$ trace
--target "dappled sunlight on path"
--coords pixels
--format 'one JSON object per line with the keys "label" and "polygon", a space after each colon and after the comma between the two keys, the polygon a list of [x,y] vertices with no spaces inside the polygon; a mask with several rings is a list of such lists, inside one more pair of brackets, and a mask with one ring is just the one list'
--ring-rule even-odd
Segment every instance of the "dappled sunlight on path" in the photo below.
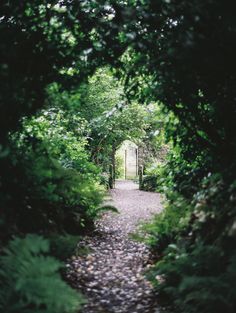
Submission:
{"label": "dappled sunlight on path", "polygon": [[102,219],[98,221],[96,231],[93,236],[87,236],[79,245],[89,247],[89,254],[85,256],[73,258],[70,264],[68,275],[74,286],[84,293],[88,300],[88,303],[81,312],[85,313],[154,313],[158,312],[156,300],[152,287],[144,276],[145,270],[150,266],[152,257],[148,247],[141,243],[135,241],[130,238],[129,234],[135,232],[137,225],[140,221],[150,219],[152,215],[161,211],[161,204],[160,195],[156,193],[145,192],[138,190],[138,185],[130,181],[116,181],[116,188],[110,192],[111,196],[109,203],[118,208],[120,214],[108,212],[104,214]]}

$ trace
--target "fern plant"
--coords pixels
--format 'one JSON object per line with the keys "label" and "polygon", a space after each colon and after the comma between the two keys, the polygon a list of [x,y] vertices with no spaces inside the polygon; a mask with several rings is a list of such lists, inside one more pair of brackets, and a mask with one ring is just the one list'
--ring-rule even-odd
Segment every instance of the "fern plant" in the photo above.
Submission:
{"label": "fern plant", "polygon": [[69,287],[62,279],[58,271],[62,266],[60,262],[53,258],[46,255],[49,251],[49,241],[37,235],[27,235],[24,239],[18,238],[13,239],[4,250],[0,258],[0,311],[6,313],[69,313],[76,312],[83,301],[82,297],[74,290]]}

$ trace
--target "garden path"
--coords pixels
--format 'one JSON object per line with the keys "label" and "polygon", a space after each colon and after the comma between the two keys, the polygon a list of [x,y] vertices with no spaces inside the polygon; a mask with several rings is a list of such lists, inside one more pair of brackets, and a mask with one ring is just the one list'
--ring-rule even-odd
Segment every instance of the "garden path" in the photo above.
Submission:
{"label": "garden path", "polygon": [[69,266],[68,275],[74,286],[84,294],[88,300],[88,304],[82,309],[82,313],[155,313],[159,312],[152,287],[144,276],[144,271],[148,269],[152,262],[152,256],[147,246],[133,240],[130,234],[135,232],[137,225],[140,221],[150,219],[152,215],[161,211],[161,202],[160,195],[156,193],[146,192],[138,190],[138,185],[130,181],[116,181],[116,188],[111,191],[111,198],[107,202],[119,209],[119,214],[110,212],[106,212],[96,226],[96,230],[95,235],[85,237],[80,245],[89,248],[89,253],[85,256],[74,257]]}

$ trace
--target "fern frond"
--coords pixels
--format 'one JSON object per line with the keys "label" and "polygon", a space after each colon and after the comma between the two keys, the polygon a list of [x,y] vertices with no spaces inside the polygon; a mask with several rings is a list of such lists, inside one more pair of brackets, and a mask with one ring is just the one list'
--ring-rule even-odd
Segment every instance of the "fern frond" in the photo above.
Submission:
{"label": "fern frond", "polygon": [[111,205],[105,205],[103,206],[98,208],[97,211],[98,212],[100,212],[111,211],[111,212],[119,214],[119,210],[115,207]]}
{"label": "fern frond", "polygon": [[28,235],[25,239],[14,238],[5,249],[3,254],[0,258],[0,265],[2,270],[0,272],[0,308],[2,312],[8,313],[17,313],[21,312],[28,313],[69,313],[76,312],[79,306],[83,301],[82,297],[74,290],[69,287],[62,279],[58,270],[63,266],[60,262],[53,258],[45,255],[49,250],[49,242],[40,236],[32,235]]}

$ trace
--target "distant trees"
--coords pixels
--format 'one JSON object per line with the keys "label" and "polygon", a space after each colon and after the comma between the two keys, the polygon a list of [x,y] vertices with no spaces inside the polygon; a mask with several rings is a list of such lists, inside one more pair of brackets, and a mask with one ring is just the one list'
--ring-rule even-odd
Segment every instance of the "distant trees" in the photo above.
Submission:
{"label": "distant trees", "polygon": [[133,139],[139,141],[144,141],[150,132],[157,128],[154,124],[155,116],[155,109],[150,111],[146,106],[139,104],[135,101],[128,103],[122,84],[118,80],[115,75],[109,67],[102,67],[97,69],[93,75],[88,78],[88,81],[81,84],[78,88],[74,88],[71,92],[61,91],[56,85],[52,86],[49,92],[49,103],[55,103],[63,109],[64,108],[70,115],[74,115],[78,114],[87,122],[87,126],[86,130],[88,138],[88,150],[90,151],[92,160],[105,171],[108,171],[109,166],[114,160],[112,159],[116,150],[123,141],[129,139]]}

